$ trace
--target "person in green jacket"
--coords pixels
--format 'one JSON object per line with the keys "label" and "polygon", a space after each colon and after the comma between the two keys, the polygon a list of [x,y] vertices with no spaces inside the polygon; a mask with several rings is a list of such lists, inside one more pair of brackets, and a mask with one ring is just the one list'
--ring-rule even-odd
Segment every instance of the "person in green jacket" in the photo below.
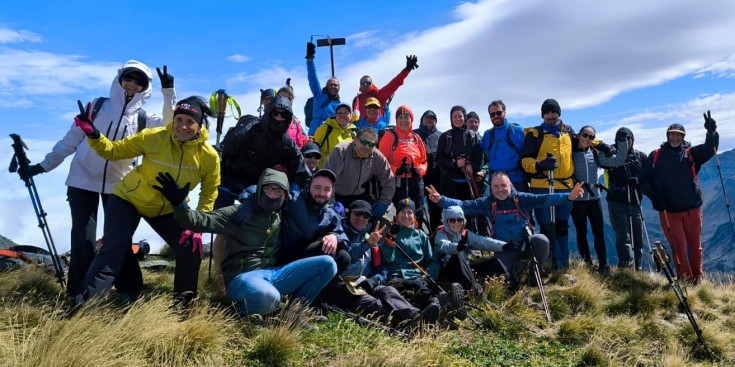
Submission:
{"label": "person in green jacket", "polygon": [[189,209],[187,203],[184,199],[186,194],[174,181],[161,173],[157,179],[161,186],[155,186],[174,206],[174,218],[182,226],[196,232],[209,232],[226,235],[225,257],[221,265],[228,296],[237,306],[238,311],[243,315],[257,314],[266,316],[277,309],[283,296],[288,294],[297,299],[303,299],[307,304],[311,304],[324,287],[337,273],[337,266],[332,256],[322,255],[297,260],[282,266],[275,266],[275,260],[279,248],[278,241],[282,226],[282,210],[288,198],[289,184],[285,173],[269,168],[263,172],[258,182],[256,193],[245,199],[242,205],[234,205],[221,208],[208,213]]}

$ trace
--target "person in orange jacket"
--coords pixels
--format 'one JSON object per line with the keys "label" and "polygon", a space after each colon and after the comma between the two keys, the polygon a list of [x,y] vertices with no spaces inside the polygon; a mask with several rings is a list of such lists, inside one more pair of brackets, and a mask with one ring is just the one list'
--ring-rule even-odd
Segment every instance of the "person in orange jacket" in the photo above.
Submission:
{"label": "person in orange jacket", "polygon": [[396,190],[393,197],[394,204],[405,198],[410,198],[416,205],[417,220],[420,224],[424,222],[423,207],[423,196],[424,188],[423,177],[426,173],[428,166],[425,146],[420,136],[412,131],[412,125],[414,118],[413,112],[408,106],[402,105],[396,110],[396,128],[387,128],[379,143],[379,150],[387,159],[396,178]]}

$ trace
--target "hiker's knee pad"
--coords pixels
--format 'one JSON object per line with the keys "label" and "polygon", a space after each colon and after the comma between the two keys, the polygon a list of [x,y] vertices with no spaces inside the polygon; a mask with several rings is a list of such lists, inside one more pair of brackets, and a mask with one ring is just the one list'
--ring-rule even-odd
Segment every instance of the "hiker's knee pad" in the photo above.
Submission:
{"label": "hiker's knee pad", "polygon": [[556,232],[557,236],[562,237],[567,236],[568,234],[569,226],[568,221],[557,221],[556,224]]}

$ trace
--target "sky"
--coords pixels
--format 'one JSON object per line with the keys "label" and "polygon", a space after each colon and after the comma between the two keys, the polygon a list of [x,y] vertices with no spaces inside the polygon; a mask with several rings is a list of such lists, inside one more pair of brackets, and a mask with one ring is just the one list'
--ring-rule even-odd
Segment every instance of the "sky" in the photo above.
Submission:
{"label": "sky", "polygon": [[[418,115],[429,108],[438,114],[440,131],[449,129],[449,108],[459,104],[480,114],[482,132],[490,125],[486,107],[492,100],[503,99],[509,120],[527,127],[539,125],[542,100],[553,97],[561,104],[563,122],[577,129],[590,124],[604,141],[611,142],[618,127],[627,126],[636,134],[636,148],[648,153],[665,140],[665,127],[674,122],[685,125],[688,140],[698,145],[704,138],[702,113],[710,109],[719,126],[721,152],[735,148],[735,2],[729,1],[644,1],[520,1],[484,0],[473,2],[443,1],[293,1],[286,2],[202,1],[29,1],[0,3],[0,137],[0,162],[11,162],[10,133],[17,133],[25,140],[32,163],[40,162],[70,127],[77,110],[76,100],[88,101],[109,94],[110,83],[125,60],[136,59],[152,68],[166,66],[175,79],[178,98],[194,95],[207,96],[222,87],[238,101],[244,113],[257,114],[260,88],[280,88],[289,77],[295,91],[294,111],[302,117],[305,100],[310,97],[304,60],[306,43],[312,38],[345,37],[348,44],[334,48],[336,75],[342,83],[341,99],[350,101],[357,94],[360,76],[369,74],[379,87],[385,84],[405,67],[405,55],[417,55],[419,68],[411,73],[392,101],[392,110],[405,103]],[[15,174],[0,174],[0,233],[18,243],[46,247],[26,188]],[[34,178],[59,253],[69,250],[70,215],[64,186],[72,156],[54,170]],[[330,74],[329,49],[318,48],[315,61],[322,86]],[[149,114],[161,114],[162,100],[156,76],[152,97],[144,107]],[[134,240],[147,239],[155,249],[163,242],[146,224],[140,225]],[[237,121],[228,116],[225,129]],[[199,192],[190,195],[194,204]]]}

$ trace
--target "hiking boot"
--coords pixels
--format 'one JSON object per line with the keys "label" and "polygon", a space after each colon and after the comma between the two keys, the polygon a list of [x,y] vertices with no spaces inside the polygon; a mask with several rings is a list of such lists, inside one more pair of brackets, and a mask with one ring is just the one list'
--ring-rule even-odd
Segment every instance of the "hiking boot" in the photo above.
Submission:
{"label": "hiking boot", "polygon": [[318,331],[319,329],[317,326],[305,321],[300,321],[300,323],[301,327],[305,330],[314,331]]}
{"label": "hiking boot", "polygon": [[323,315],[318,315],[314,317],[312,321],[315,323],[324,323],[329,321],[328,317]]}
{"label": "hiking boot", "polygon": [[451,300],[451,305],[455,313],[455,317],[461,320],[466,319],[467,315],[467,311],[465,307],[464,300],[464,290],[459,283],[452,283],[450,292]]}
{"label": "hiking boot", "polygon": [[428,323],[435,323],[439,319],[441,308],[439,299],[436,297],[432,297],[429,303],[420,313],[420,319],[421,319]]}
{"label": "hiking boot", "polygon": [[609,265],[601,265],[599,268],[599,273],[602,277],[607,278],[613,277],[612,276],[611,271]]}

